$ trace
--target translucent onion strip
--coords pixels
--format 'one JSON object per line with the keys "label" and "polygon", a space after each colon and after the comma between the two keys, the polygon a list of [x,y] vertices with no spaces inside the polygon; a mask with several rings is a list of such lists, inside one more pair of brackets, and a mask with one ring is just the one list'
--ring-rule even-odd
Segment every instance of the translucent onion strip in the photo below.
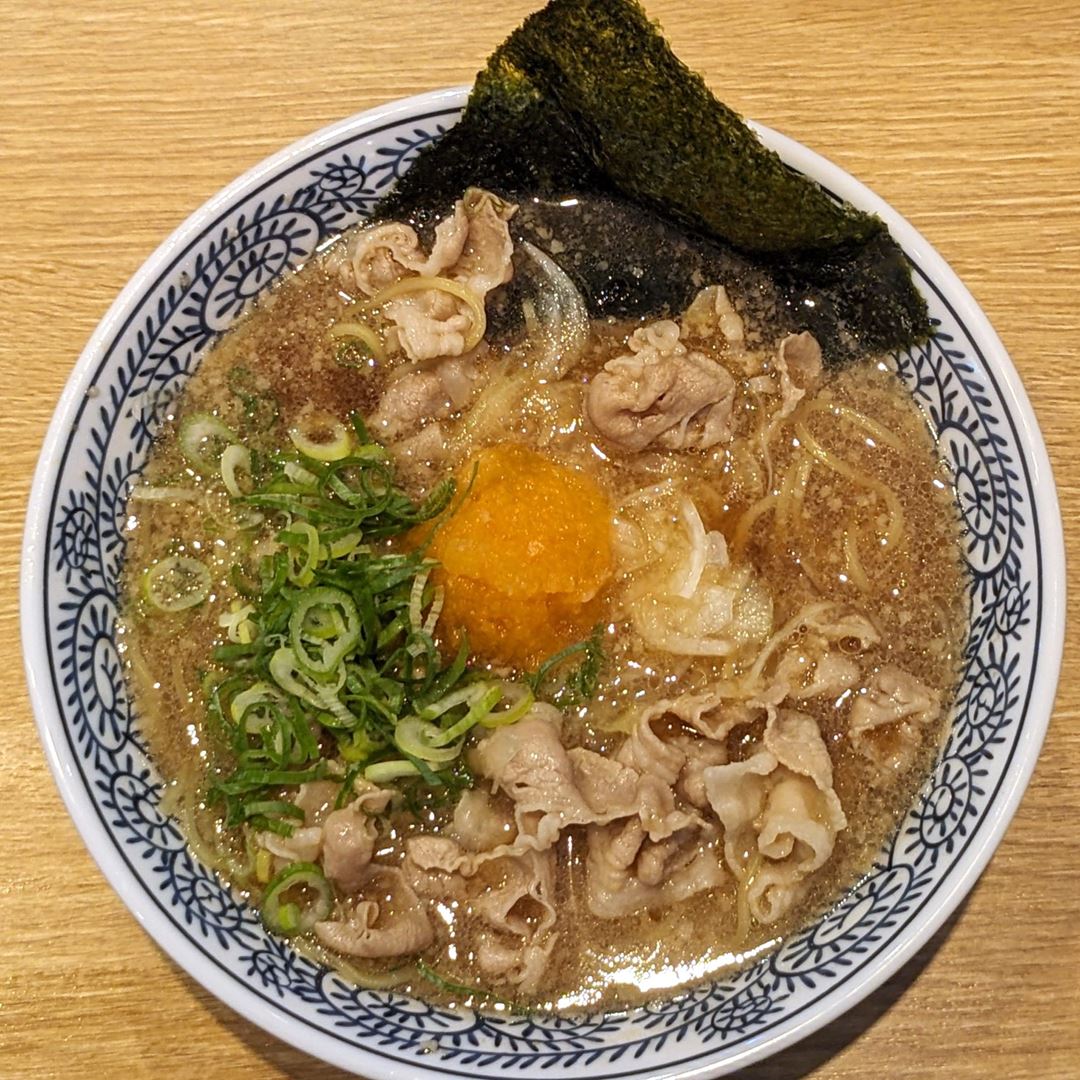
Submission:
{"label": "translucent onion strip", "polygon": [[589,316],[584,300],[572,280],[550,256],[526,240],[519,245],[520,250],[530,258],[544,282],[544,287],[539,290],[534,302],[527,301],[523,308],[530,336],[536,334],[544,339],[544,352],[535,362],[535,374],[541,378],[551,380],[562,378],[576,364],[583,354],[588,341],[589,331]]}
{"label": "translucent onion strip", "polygon": [[335,323],[328,332],[332,338],[359,341],[373,358],[381,363],[386,361],[386,352],[382,342],[375,330],[364,322],[352,320]]}
{"label": "translucent onion strip", "polygon": [[844,541],[845,571],[849,581],[865,594],[870,591],[870,584],[861,560],[853,534],[847,530]]}
{"label": "translucent onion strip", "polygon": [[752,919],[749,907],[749,889],[761,867],[762,858],[761,851],[755,851],[747,863],[738,879],[736,897],[736,904],[737,920],[735,937],[737,942],[744,942],[750,933]]}
{"label": "translucent onion strip", "polygon": [[156,502],[189,502],[196,501],[202,498],[202,493],[197,490],[175,486],[138,485],[131,492],[130,497],[131,501]]}
{"label": "translucent onion strip", "polygon": [[802,516],[808,484],[814,465],[814,460],[809,457],[802,457],[796,469],[790,491],[790,503],[784,507],[785,522],[796,520]]}
{"label": "translucent onion strip", "polygon": [[799,630],[808,619],[819,616],[830,609],[832,605],[830,601],[817,601],[803,607],[777,631],[766,642],[751,668],[747,672],[743,682],[752,693],[768,660],[782,642]]}
{"label": "translucent onion strip", "polygon": [[778,503],[779,497],[774,493],[761,498],[745,511],[740,517],[732,538],[731,549],[739,555],[745,548],[754,525],[761,516],[775,509]]}
{"label": "translucent onion strip", "polygon": [[698,510],[691,499],[684,497],[680,503],[680,516],[687,533],[690,544],[689,557],[685,565],[676,574],[672,584],[672,592],[685,600],[693,597],[708,561],[709,545],[707,534]]}

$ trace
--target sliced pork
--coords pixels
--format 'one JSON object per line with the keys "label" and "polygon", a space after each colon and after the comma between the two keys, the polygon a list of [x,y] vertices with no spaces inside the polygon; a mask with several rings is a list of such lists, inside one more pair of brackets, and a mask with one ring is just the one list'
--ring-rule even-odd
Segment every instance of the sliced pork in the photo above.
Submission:
{"label": "sliced pork", "polygon": [[[475,301],[482,305],[489,291],[511,279],[513,246],[507,224],[517,207],[479,189],[469,189],[450,215],[435,226],[435,240],[430,253],[424,251],[417,233],[409,225],[397,222],[374,225],[357,233],[351,242],[344,265],[347,285],[370,298],[409,277],[441,277],[468,289]],[[394,326],[398,342],[409,359],[420,360],[462,355],[476,327],[476,315],[461,297],[439,288],[418,288],[384,300],[380,305],[383,314]]]}
{"label": "sliced pork", "polygon": [[374,959],[413,955],[428,947],[434,939],[434,933],[428,916],[415,892],[397,868],[380,867],[373,870],[367,883],[368,890],[379,895],[380,899],[362,899],[355,904],[346,919],[320,921],[315,926],[315,932],[320,942],[330,948],[351,956]]}
{"label": "sliced pork", "polygon": [[704,769],[706,796],[724,827],[724,856],[729,867],[743,882],[750,911],[763,925],[775,922],[804,895],[810,875],[824,864],[832,853],[837,833],[847,827],[846,817],[832,785],[832,764],[814,719],[793,710],[771,710],[761,748],[747,759]]}
{"label": "sliced pork", "polygon": [[848,735],[855,748],[886,772],[896,773],[907,769],[913,762],[921,742],[921,727],[937,719],[941,711],[940,697],[911,675],[894,665],[885,665],[876,673],[865,691],[855,697],[850,711]]}
{"label": "sliced pork", "polygon": [[735,382],[727,369],[699,352],[690,351],[680,340],[679,325],[667,319],[633,331],[628,342],[629,352],[610,360],[590,382],[586,398],[587,411],[592,424],[601,434],[627,449],[638,451],[654,443],[669,450],[706,449],[732,440]]}

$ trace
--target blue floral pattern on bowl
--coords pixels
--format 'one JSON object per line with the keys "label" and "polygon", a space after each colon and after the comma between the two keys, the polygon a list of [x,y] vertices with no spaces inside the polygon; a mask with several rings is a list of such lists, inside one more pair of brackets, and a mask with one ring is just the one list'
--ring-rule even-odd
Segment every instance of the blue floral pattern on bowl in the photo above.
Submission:
{"label": "blue floral pattern on bowl", "polygon": [[115,637],[125,501],[162,419],[207,347],[254,298],[331,236],[363,217],[421,148],[457,119],[458,104],[376,125],[359,118],[339,137],[251,182],[175,255],[114,329],[63,442],[47,516],[43,604],[48,667],[69,758],[129,877],[168,921],[245,994],[254,995],[281,1015],[367,1054],[355,1066],[373,1070],[381,1057],[413,1076],[430,1067],[441,1075],[533,1077],[571,1068],[601,1079],[719,1062],[837,999],[847,982],[874,971],[901,931],[931,908],[938,893],[951,888],[966,849],[981,835],[1021,738],[1036,671],[1044,600],[1037,515],[1029,466],[994,374],[941,287],[916,263],[914,269],[929,301],[936,333],[924,347],[894,357],[896,370],[927,413],[956,476],[971,571],[972,633],[952,731],[917,803],[861,883],[815,923],[753,966],[727,979],[632,1012],[575,1019],[450,1012],[395,993],[359,991],[266,933],[256,916],[191,855],[176,827],[159,809],[160,784],[136,727],[122,678]]}

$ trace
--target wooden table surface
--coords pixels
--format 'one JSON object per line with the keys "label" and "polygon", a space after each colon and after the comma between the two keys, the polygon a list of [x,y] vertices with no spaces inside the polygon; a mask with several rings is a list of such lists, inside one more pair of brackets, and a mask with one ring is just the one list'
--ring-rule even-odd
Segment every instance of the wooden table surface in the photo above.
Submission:
{"label": "wooden table surface", "polygon": [[[17,577],[25,499],[47,421],[78,352],[118,291],[160,240],[210,195],[261,158],[313,129],[386,100],[469,80],[498,41],[535,5],[531,0],[382,0],[318,5],[292,0],[185,0],[176,6],[126,0],[0,0],[0,449],[9,478],[0,490],[0,640],[10,676],[0,706],[0,1077],[342,1077],[234,1015],[191,980],[149,940],[101,878],[63,809],[39,745],[18,660]],[[649,5],[681,55],[733,107],[806,143],[864,180],[927,236],[972,290],[1009,349],[1031,396],[1051,451],[1069,540],[1080,530],[1080,347],[1080,7],[1075,0],[802,0],[727,0],[712,12],[699,0],[655,0]],[[745,1073],[749,1077],[1080,1077],[1080,672],[1068,659],[1080,643],[1073,618],[1057,705],[1038,770],[1008,835],[968,902],[913,962],[860,1006],[804,1043]]]}

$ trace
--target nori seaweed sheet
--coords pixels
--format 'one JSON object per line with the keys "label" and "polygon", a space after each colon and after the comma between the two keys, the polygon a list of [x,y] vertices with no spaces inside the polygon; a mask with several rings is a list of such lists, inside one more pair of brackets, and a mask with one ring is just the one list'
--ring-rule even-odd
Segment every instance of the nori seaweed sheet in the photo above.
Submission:
{"label": "nori seaweed sheet", "polygon": [[[523,200],[511,224],[512,235],[550,252],[579,288],[590,311],[620,318],[675,316],[683,312],[704,285],[722,281],[729,286],[753,321],[779,334],[795,328],[777,292],[774,279],[737,251],[687,231],[657,214],[619,197],[582,194],[568,199],[542,199],[535,196]],[[514,258],[518,271],[508,285],[490,295],[488,307],[489,326],[497,337],[510,337],[520,322],[521,304],[534,288],[528,259]],[[662,252],[662,270],[657,273],[657,252]]]}
{"label": "nori seaweed sheet", "polygon": [[[599,213],[592,216],[595,237],[578,237],[577,249],[595,254],[571,265],[564,253],[552,255],[582,285],[592,315],[651,315],[681,311],[701,277],[733,263],[770,276],[792,327],[810,329],[821,341],[827,362],[835,364],[924,341],[930,330],[925,302],[913,283],[906,258],[880,219],[838,201],[765,148],[737,114],[714,98],[700,78],[679,61],[635,0],[553,0],[506,39],[479,74],[463,117],[437,144],[425,149],[376,211],[381,217],[410,217],[422,224],[447,208],[468,186],[481,186],[517,200],[537,195],[550,210],[569,196],[600,196],[647,211],[658,221],[634,242],[624,229],[622,245],[608,245]],[[643,247],[652,257],[648,281],[638,275]],[[663,251],[663,274],[655,274],[656,251]],[[674,244],[648,247],[644,236]]]}

